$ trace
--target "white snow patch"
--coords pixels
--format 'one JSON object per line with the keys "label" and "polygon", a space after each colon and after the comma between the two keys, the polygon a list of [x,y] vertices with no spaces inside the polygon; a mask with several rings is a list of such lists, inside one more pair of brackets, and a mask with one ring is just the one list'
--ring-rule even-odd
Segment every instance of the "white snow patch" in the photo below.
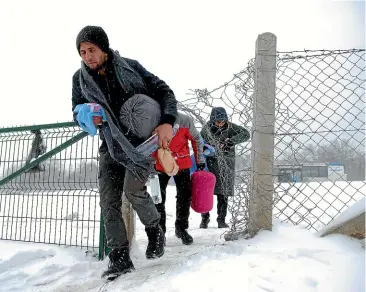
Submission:
{"label": "white snow patch", "polygon": [[136,269],[133,273],[127,274],[104,286],[100,277],[101,273],[108,265],[108,259],[100,262],[79,248],[63,247],[52,245],[4,241],[0,241],[0,291],[45,291],[59,292],[128,291],[189,292],[198,291],[202,292],[215,291],[260,291],[291,292],[296,291],[329,292],[365,292],[365,251],[359,242],[341,235],[333,235],[322,239],[303,227],[280,223],[275,220],[272,232],[264,231],[253,239],[225,242],[222,236],[223,230],[217,228],[216,217],[216,207],[211,213],[211,221],[207,230],[199,229],[200,215],[191,211],[190,232],[194,238],[194,244],[186,247],[174,235],[175,205],[175,186],[168,186],[167,205],[167,243],[165,255],[158,260],[146,260],[144,255],[147,239],[141,222],[137,219],[137,234],[131,256]]}

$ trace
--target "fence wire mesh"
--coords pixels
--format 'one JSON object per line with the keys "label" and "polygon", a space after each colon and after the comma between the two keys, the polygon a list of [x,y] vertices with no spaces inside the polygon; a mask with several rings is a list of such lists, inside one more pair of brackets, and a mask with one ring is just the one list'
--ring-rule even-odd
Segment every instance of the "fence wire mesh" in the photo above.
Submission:
{"label": "fence wire mesh", "polygon": [[[251,59],[244,70],[234,75],[232,79],[221,86],[211,91],[195,89],[191,91],[186,99],[178,103],[178,108],[183,111],[194,119],[197,129],[202,129],[209,120],[212,109],[216,107],[224,107],[229,117],[229,122],[242,126],[251,132],[253,116],[253,102],[252,97],[254,89],[254,81],[253,77],[254,71],[254,59]],[[220,170],[221,182],[224,186],[229,185],[233,176],[234,178],[234,185],[233,196],[229,196],[229,203],[228,207],[230,221],[231,231],[239,231],[247,229],[248,215],[248,209],[250,186],[251,174],[250,170],[251,156],[251,141],[239,144],[235,148],[235,153],[234,162],[230,161],[227,155],[216,146],[216,156]],[[215,140],[219,143],[220,137],[211,134],[210,141]],[[233,168],[235,169],[233,174]]]}
{"label": "fence wire mesh", "polygon": [[[357,49],[353,50],[284,52],[278,52],[276,64],[276,101],[275,142],[273,172],[274,193],[273,204],[273,215],[283,221],[302,225],[309,229],[317,230],[326,225],[347,207],[366,195],[365,167],[365,50]],[[199,129],[207,123],[212,107],[222,106],[227,110],[231,122],[241,125],[251,131],[253,118],[254,69],[254,58],[244,70],[234,76],[230,81],[211,91],[195,89],[191,91],[187,98],[179,103],[179,108],[193,117]],[[251,193],[250,184],[252,168],[251,163],[251,141],[236,146],[235,161],[235,177],[234,196],[229,199],[229,211],[231,215],[231,234],[248,230],[248,204]],[[228,167],[223,153],[218,152],[217,158],[221,169],[220,175],[227,180]]]}
{"label": "fence wire mesh", "polygon": [[[46,161],[35,166],[19,176],[0,186],[0,218],[1,230],[0,238],[6,240],[46,243],[73,246],[79,246],[93,251],[99,246],[99,225],[100,219],[99,196],[97,181],[98,158],[97,153],[99,145],[99,139],[88,136],[67,148],[56,154]],[[0,132],[0,181],[38,157],[71,139],[81,132],[79,127],[64,127],[49,129],[36,128],[30,131],[17,131],[4,133]]]}
{"label": "fence wire mesh", "polygon": [[298,224],[304,224],[307,228],[317,230],[327,224],[342,211],[366,194],[365,169],[365,50],[357,49],[352,50],[287,52],[279,53],[277,60],[276,121],[275,144],[275,191],[274,214],[282,220]]}

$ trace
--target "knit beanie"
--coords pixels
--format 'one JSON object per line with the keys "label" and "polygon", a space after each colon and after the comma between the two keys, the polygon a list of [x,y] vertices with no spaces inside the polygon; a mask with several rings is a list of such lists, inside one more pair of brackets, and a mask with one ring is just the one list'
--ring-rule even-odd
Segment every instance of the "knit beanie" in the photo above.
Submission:
{"label": "knit beanie", "polygon": [[101,27],[97,26],[85,26],[79,33],[77,36],[76,41],[76,46],[79,53],[80,55],[80,44],[83,42],[89,42],[99,47],[103,52],[108,53],[109,49],[109,42],[108,37],[104,30]]}

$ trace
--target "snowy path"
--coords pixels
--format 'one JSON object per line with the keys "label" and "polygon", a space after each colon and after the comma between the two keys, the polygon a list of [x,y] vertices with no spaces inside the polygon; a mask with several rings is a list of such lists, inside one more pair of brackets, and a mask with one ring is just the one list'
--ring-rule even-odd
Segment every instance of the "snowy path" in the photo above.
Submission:
{"label": "snowy path", "polygon": [[[167,211],[167,243],[165,256],[157,260],[146,260],[144,254],[147,242],[141,223],[137,220],[137,242],[131,255],[137,271],[122,276],[102,289],[103,282],[100,278],[101,271],[106,268],[108,261],[99,262],[91,256],[86,257],[84,251],[79,249],[40,244],[0,241],[0,291],[80,292],[85,291],[95,292],[100,291],[143,291],[174,292],[183,291],[191,292],[195,291],[206,292],[212,291],[289,292],[299,291],[310,292],[365,292],[365,251],[358,241],[337,235],[321,238],[302,228],[276,222],[272,232],[261,232],[255,239],[226,242],[220,236],[224,231],[216,228],[215,209],[211,216],[211,222],[207,230],[198,229],[200,214],[192,213],[190,224],[191,233],[195,240],[192,246],[184,246],[173,234],[175,202],[173,195],[168,198]],[[170,193],[174,190],[171,186]]]}

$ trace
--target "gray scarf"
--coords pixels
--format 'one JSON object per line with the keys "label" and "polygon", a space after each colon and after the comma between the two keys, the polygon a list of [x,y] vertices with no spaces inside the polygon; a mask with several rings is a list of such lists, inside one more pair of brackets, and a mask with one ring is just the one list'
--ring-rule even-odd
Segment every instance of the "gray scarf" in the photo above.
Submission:
{"label": "gray scarf", "polygon": [[[103,108],[106,114],[107,122],[103,124],[101,130],[107,144],[108,149],[111,156],[114,160],[123,165],[129,170],[141,181],[147,181],[149,175],[154,169],[154,159],[151,157],[147,157],[138,152],[134,146],[128,141],[123,132],[123,127],[118,117],[115,116],[108,103],[107,99],[92,77],[89,73],[84,62],[82,60],[79,79],[82,93],[88,101],[100,104]],[[134,90],[134,83],[139,83],[144,86],[144,83],[142,79],[116,51],[111,50],[113,57],[113,65],[117,80],[126,91],[131,92],[132,97]]]}

